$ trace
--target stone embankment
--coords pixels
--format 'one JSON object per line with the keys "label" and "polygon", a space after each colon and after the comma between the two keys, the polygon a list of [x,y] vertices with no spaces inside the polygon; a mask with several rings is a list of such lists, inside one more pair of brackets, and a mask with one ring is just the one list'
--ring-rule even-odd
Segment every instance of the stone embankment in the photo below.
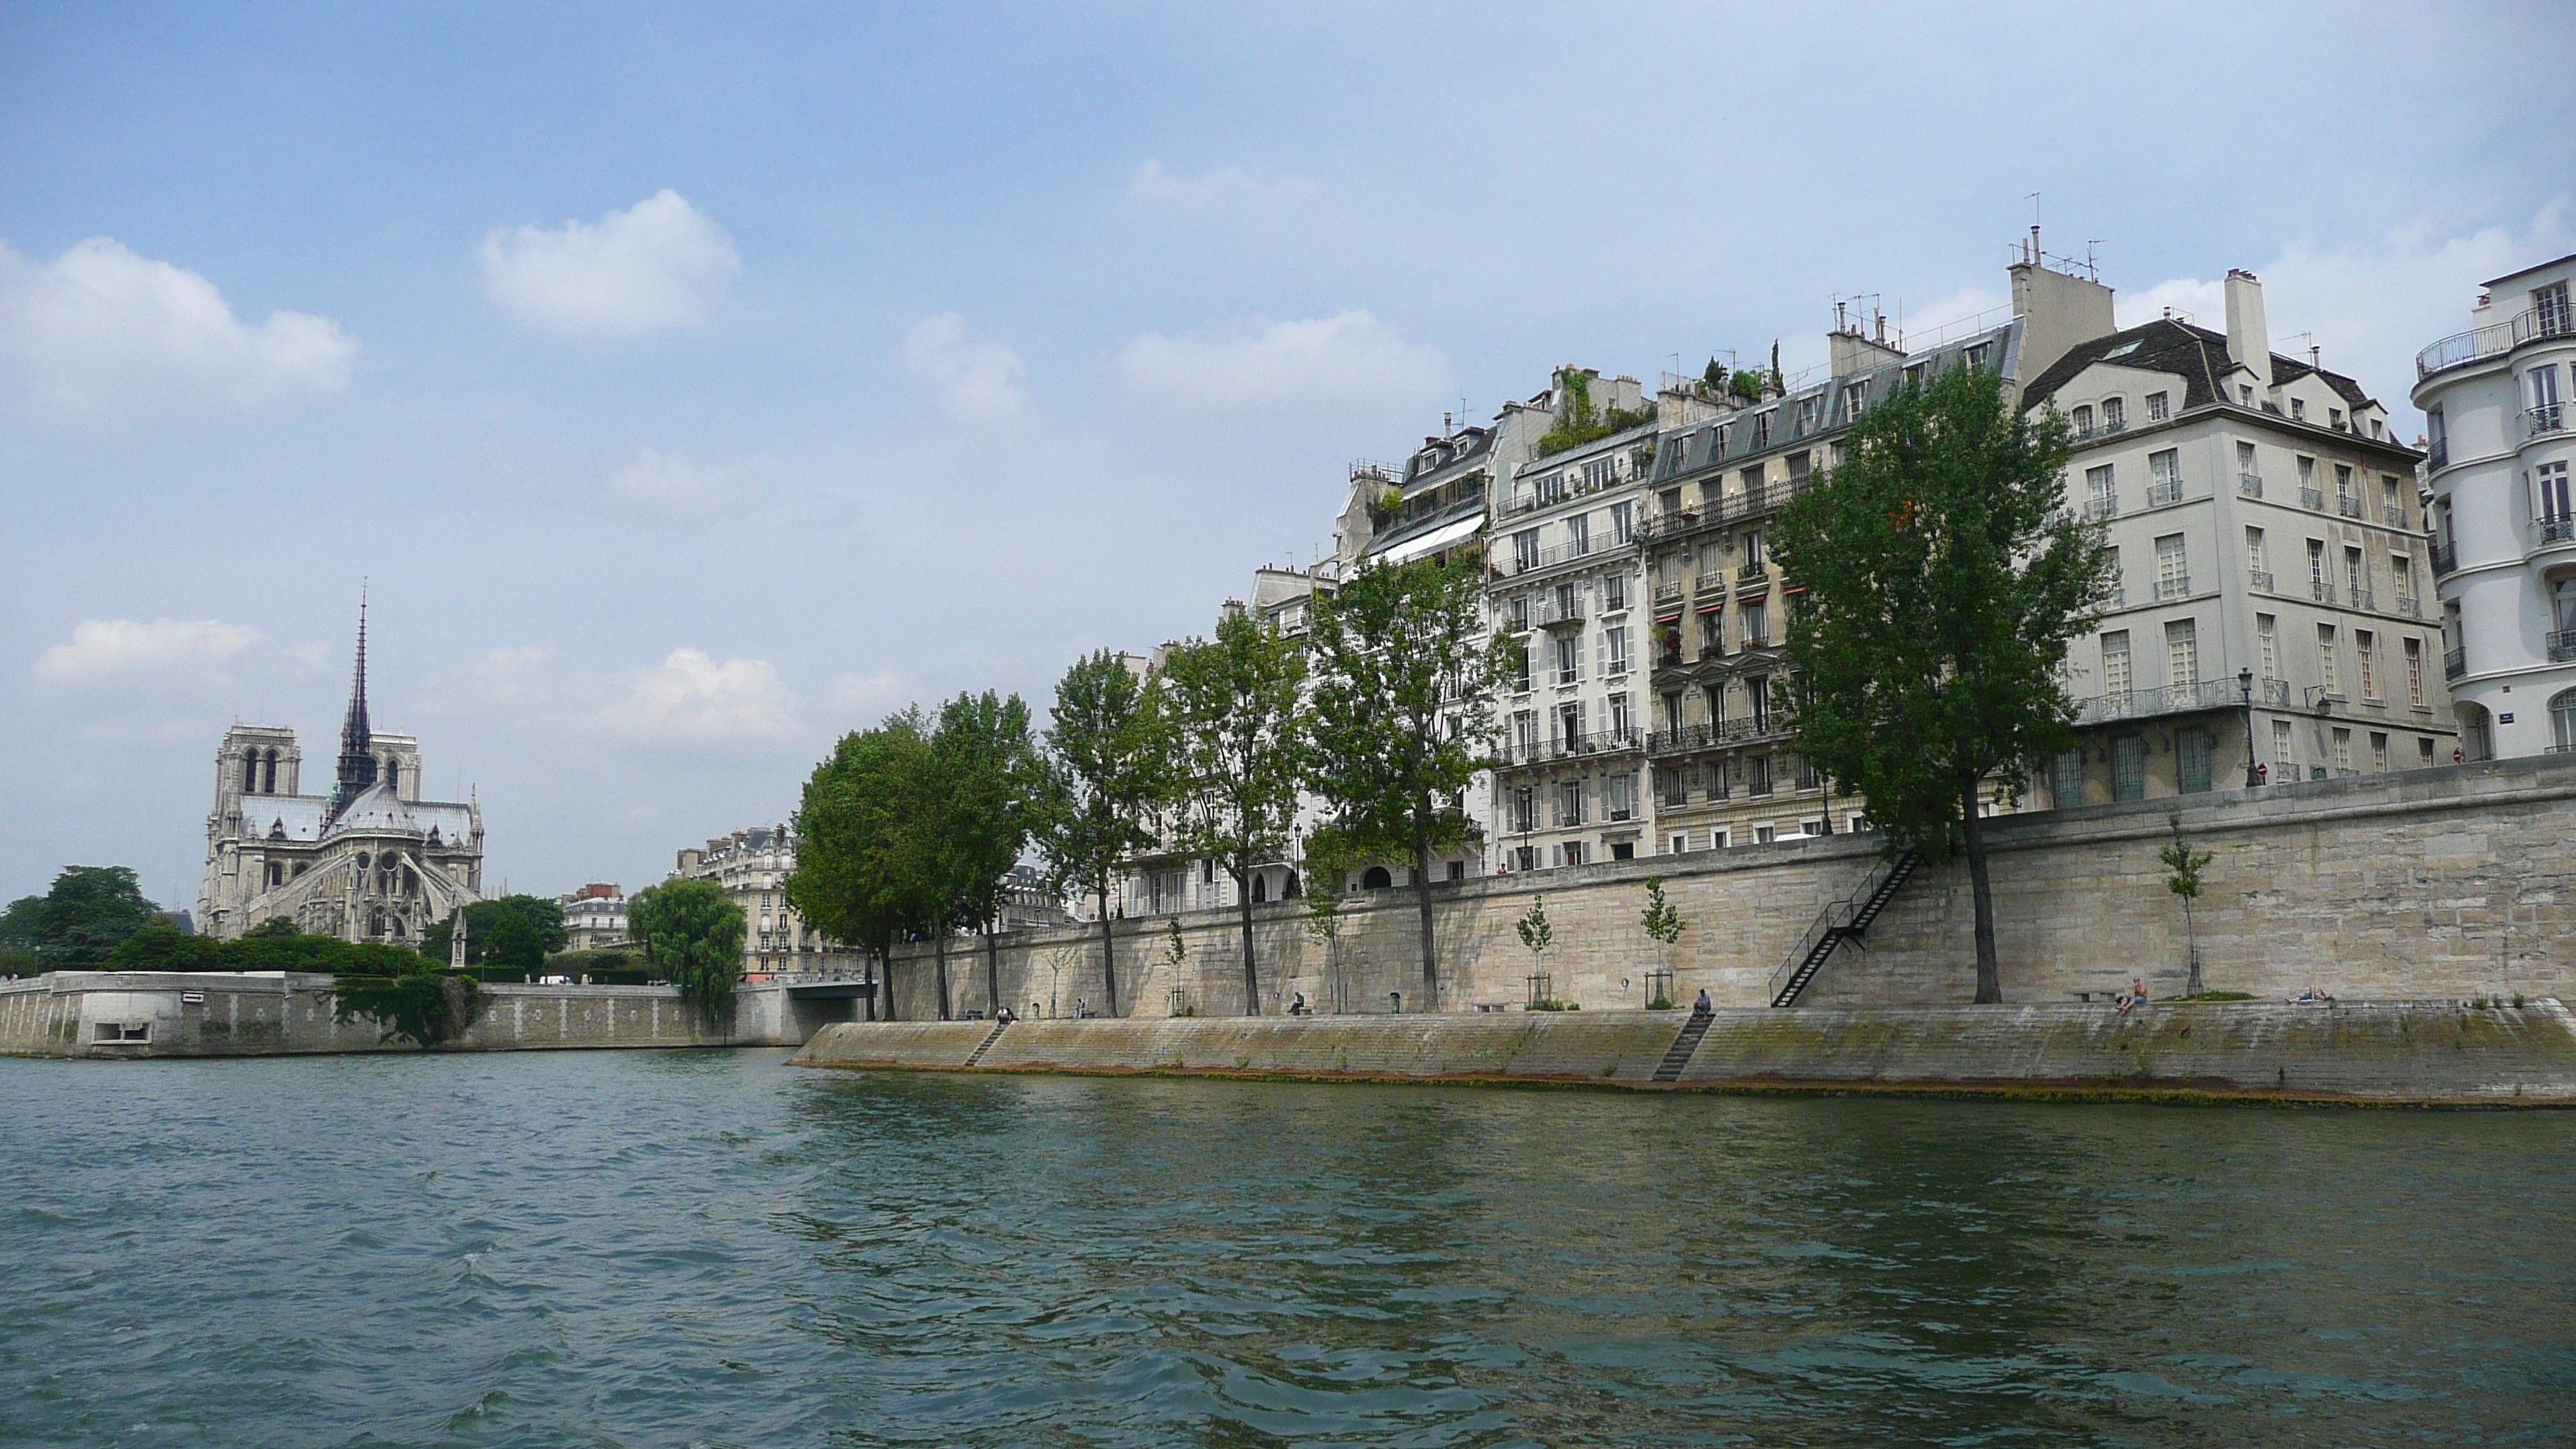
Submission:
{"label": "stone embankment", "polygon": [[[382,1025],[370,1019],[338,1020],[331,976],[294,973],[134,973],[69,971],[0,982],[0,1054],[78,1057],[230,1056],[420,1050],[409,1042],[388,1041]],[[739,990],[731,1016],[710,1025],[669,986],[486,985],[473,1023],[445,1051],[799,1045],[830,1020],[848,1019],[854,1002],[797,1000],[785,987],[748,985]]]}
{"label": "stone embankment", "polygon": [[800,1065],[857,1069],[1245,1076],[1331,1081],[1517,1083],[1737,1091],[2000,1095],[2161,1100],[2241,1100],[2443,1106],[2576,1105],[2576,1018],[2555,998],[2511,1006],[2448,1001],[2380,1001],[2311,1006],[2256,1002],[2151,1004],[2125,1014],[2103,1004],[1720,1010],[1687,1052],[1679,1012],[1025,1021],[998,1030],[984,1022],[839,1024],[823,1028],[793,1060]]}

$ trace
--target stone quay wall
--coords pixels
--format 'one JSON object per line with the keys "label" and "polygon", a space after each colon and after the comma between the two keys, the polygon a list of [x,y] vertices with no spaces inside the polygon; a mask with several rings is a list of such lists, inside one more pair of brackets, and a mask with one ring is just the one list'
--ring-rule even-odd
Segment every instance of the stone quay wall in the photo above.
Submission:
{"label": "stone quay wall", "polygon": [[[337,1021],[330,976],[295,973],[145,973],[61,972],[0,983],[0,1053],[51,1056],[114,1057],[223,1056],[420,1050],[409,1042],[385,1042],[383,1025],[366,1018]],[[731,1019],[709,1027],[672,986],[483,985],[481,1008],[471,1028],[439,1051],[799,1045],[829,1021],[850,1019],[852,1002],[802,1003],[777,986],[741,987]]]}
{"label": "stone quay wall", "polygon": [[[2557,755],[1992,818],[1988,823],[2003,991],[2008,1002],[2072,1002],[2145,978],[2154,997],[2178,995],[2187,979],[2185,912],[2157,858],[2173,814],[2214,859],[2194,911],[2207,988],[2282,998],[2312,985],[2344,998],[2576,996],[2576,756]],[[1342,1013],[1505,1010],[1527,1002],[1534,965],[1513,924],[1541,895],[1556,938],[1543,960],[1550,997],[1594,1010],[1645,1006],[1649,970],[1668,963],[1679,1003],[1705,988],[1719,1007],[1768,1006],[1772,977],[1827,903],[1849,894],[1870,870],[1882,842],[1866,834],[1805,839],[1435,886],[1440,999],[1425,1002],[1410,890],[1368,893],[1349,902],[1337,940],[1314,939],[1302,901],[1253,907],[1261,1013],[1278,1015],[1300,993],[1312,1009]],[[1921,868],[1869,933],[1865,951],[1842,949],[1808,990],[1801,1007],[1967,1002],[1974,989],[1973,911],[1964,860]],[[1240,1016],[1245,1004],[1239,917],[1232,909],[1114,922],[1121,1016]],[[950,1015],[989,1009],[988,944],[1002,1002],[1026,1017],[1106,1010],[1097,924],[952,941],[947,968]],[[940,1016],[932,948],[918,943],[898,951],[888,973],[898,1020]],[[1661,959],[1640,921],[1648,879],[1658,877],[1689,928]],[[1171,960],[1172,921],[1180,922],[1181,959]]]}
{"label": "stone quay wall", "polygon": [[2481,1006],[2456,1001],[2348,1002],[2314,1006],[2259,1002],[2154,1003],[2125,1013],[2108,1004],[1722,1010],[1693,1044],[1685,1012],[1624,1011],[1547,1014],[1023,1021],[999,1029],[980,1022],[856,1023],[827,1027],[794,1058],[795,1065],[854,1069],[1281,1077],[1329,1081],[1491,1082],[1698,1090],[1984,1094],[2178,1100],[2254,1100],[2434,1106],[2576,1106],[2576,1018],[2555,998]]}

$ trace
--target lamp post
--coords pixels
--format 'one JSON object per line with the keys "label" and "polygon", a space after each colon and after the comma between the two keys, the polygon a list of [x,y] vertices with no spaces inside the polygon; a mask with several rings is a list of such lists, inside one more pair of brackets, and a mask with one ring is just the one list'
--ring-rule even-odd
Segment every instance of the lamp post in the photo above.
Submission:
{"label": "lamp post", "polygon": [[2244,723],[2247,740],[2247,756],[2245,786],[2249,789],[2260,787],[2261,780],[2256,757],[2255,734],[2252,723],[2251,704],[2253,676],[2248,667],[2240,669],[2239,679],[2243,702]]}

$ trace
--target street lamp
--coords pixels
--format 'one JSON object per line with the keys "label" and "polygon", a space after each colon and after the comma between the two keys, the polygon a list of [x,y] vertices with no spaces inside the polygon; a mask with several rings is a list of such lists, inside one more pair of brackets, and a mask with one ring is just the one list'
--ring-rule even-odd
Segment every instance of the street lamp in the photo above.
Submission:
{"label": "street lamp", "polygon": [[2249,789],[2258,788],[2262,782],[2256,758],[2255,734],[2252,721],[2251,706],[2253,675],[2248,667],[2240,669],[2239,679],[2243,702],[2244,723],[2247,742],[2247,756],[2245,786]]}

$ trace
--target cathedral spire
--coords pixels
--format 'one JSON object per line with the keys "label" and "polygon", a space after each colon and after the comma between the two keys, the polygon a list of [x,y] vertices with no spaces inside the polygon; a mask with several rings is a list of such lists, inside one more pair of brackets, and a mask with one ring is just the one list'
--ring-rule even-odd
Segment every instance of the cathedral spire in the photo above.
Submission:
{"label": "cathedral spire", "polygon": [[367,603],[366,586],[362,581],[362,595],[357,637],[352,693],[343,725],[336,786],[332,796],[331,815],[335,818],[376,781],[378,767],[373,752],[366,693],[366,627]]}

